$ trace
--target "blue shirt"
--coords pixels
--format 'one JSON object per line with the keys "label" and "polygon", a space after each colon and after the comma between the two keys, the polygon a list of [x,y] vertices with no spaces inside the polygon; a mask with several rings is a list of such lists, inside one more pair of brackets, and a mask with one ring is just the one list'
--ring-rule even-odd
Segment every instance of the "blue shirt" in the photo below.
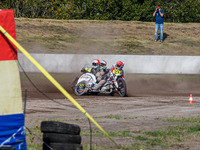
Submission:
{"label": "blue shirt", "polygon": [[[157,11],[156,14],[156,23],[159,24],[163,24],[164,20],[164,17],[161,17],[159,13]],[[159,11],[164,15],[164,11],[162,10]]]}

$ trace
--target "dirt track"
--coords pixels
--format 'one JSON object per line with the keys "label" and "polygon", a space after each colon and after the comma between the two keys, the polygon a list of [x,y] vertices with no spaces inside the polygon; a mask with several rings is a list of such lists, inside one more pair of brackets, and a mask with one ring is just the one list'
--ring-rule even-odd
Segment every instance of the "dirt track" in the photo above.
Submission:
{"label": "dirt track", "polygon": [[[164,122],[163,120],[167,118],[179,117],[198,116],[200,113],[200,103],[198,81],[192,81],[187,75],[187,81],[184,76],[180,76],[181,80],[180,81],[169,75],[165,76],[152,76],[148,77],[139,75],[128,75],[126,77],[128,92],[129,97],[122,98],[117,95],[113,96],[107,96],[101,95],[95,96],[91,95],[85,96],[75,96],[71,90],[69,84],[75,75],[63,75],[54,74],[53,76],[70,92],[75,99],[107,132],[132,131],[152,131],[165,129],[167,127],[177,125],[175,122]],[[45,98],[36,90],[33,87],[27,79],[26,80],[23,74],[21,75],[22,81],[22,87],[23,93],[25,88],[28,88],[28,95],[26,115],[26,122],[32,122],[36,121],[37,123],[43,120],[59,120],[77,124],[81,126],[82,131],[87,132],[89,131],[88,123],[86,117],[78,110],[61,94],[48,82],[38,74],[31,76],[29,73],[29,76],[38,88],[50,97],[54,99],[55,101],[65,105],[61,105]],[[182,142],[182,146],[172,147],[169,149],[185,149],[198,150],[199,145],[198,140],[191,142]],[[93,143],[103,145],[107,147],[115,147],[113,143],[105,137],[100,138],[98,137],[93,137]],[[125,137],[127,138],[113,137],[119,145],[130,145],[136,142],[133,138]],[[194,103],[192,104],[188,104],[189,97],[189,93],[193,93]],[[89,139],[87,136],[83,138],[82,144],[89,143]],[[191,79],[198,79],[198,76],[192,76]],[[98,130],[93,124],[93,130]],[[118,119],[114,118],[117,116],[121,118]]]}
{"label": "dirt track", "polygon": [[[200,112],[200,98],[194,96],[194,104],[190,105],[188,103],[188,98],[184,97],[129,97],[123,98],[119,97],[103,96],[83,96],[74,98],[86,109],[88,113],[92,115],[97,121],[107,132],[128,131],[148,131],[161,130],[168,126],[178,125],[175,123],[168,123],[170,122],[163,123],[163,119],[170,118],[175,116],[180,117],[197,116]],[[80,125],[82,130],[88,131],[88,125],[87,120],[83,121],[82,119],[86,119],[84,115],[76,109],[56,104],[53,102],[45,100],[38,100],[34,99],[27,102],[27,120],[42,120],[46,119],[55,120],[70,120],[66,122],[76,123]],[[114,138],[118,144],[123,145],[129,145],[135,142],[132,138]],[[100,141],[94,139],[94,143],[102,145],[102,142],[108,146],[114,147],[111,141],[104,139]],[[68,100],[64,99],[59,99],[55,101],[71,106],[72,105]],[[191,143],[191,145],[187,145],[184,149],[189,146],[189,148],[194,150],[194,146],[200,146],[200,144],[196,143]],[[106,116],[121,116],[121,119],[107,118],[103,118]],[[85,137],[81,143],[88,142],[89,138]],[[97,130],[95,126],[93,124],[93,130]],[[75,121],[76,118],[80,121]]]}

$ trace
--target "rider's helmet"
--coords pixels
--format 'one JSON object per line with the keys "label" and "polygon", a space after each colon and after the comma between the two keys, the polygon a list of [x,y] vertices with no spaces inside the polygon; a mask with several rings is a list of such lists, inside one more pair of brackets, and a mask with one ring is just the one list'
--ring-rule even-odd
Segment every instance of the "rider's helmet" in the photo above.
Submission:
{"label": "rider's helmet", "polygon": [[93,68],[97,68],[100,64],[100,61],[98,59],[94,59],[92,62],[92,66]]}
{"label": "rider's helmet", "polygon": [[117,69],[122,69],[124,67],[125,63],[121,61],[118,61],[115,66]]}
{"label": "rider's helmet", "polygon": [[106,67],[107,66],[107,62],[105,60],[101,60],[100,63],[101,68],[102,67]]}

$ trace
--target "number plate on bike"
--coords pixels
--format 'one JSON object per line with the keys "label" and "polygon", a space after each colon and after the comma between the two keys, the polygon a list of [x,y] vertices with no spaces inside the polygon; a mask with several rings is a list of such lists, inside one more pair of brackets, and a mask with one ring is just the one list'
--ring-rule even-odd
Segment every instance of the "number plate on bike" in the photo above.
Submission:
{"label": "number plate on bike", "polygon": [[114,69],[113,72],[114,75],[120,75],[122,71],[121,71],[118,69]]}

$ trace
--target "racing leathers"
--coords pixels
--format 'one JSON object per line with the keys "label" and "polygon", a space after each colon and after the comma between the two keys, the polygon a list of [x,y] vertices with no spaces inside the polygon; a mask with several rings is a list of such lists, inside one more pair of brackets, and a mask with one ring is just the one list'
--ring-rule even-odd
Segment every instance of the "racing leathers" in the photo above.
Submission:
{"label": "racing leathers", "polygon": [[110,77],[113,77],[113,71],[116,69],[120,71],[121,72],[122,70],[122,77],[124,77],[124,71],[123,71],[121,66],[120,68],[115,66],[116,65],[112,65],[111,69],[110,70]]}
{"label": "racing leathers", "polygon": [[108,69],[105,67],[101,67],[101,69],[96,75],[97,80],[98,84],[92,89],[94,90],[98,90],[102,85],[106,83],[108,76],[109,69]]}
{"label": "racing leathers", "polygon": [[100,71],[100,67],[99,66],[94,68],[95,67],[86,67],[88,66],[84,67],[81,69],[81,72],[86,73],[88,72],[94,74],[96,77],[96,74]]}

